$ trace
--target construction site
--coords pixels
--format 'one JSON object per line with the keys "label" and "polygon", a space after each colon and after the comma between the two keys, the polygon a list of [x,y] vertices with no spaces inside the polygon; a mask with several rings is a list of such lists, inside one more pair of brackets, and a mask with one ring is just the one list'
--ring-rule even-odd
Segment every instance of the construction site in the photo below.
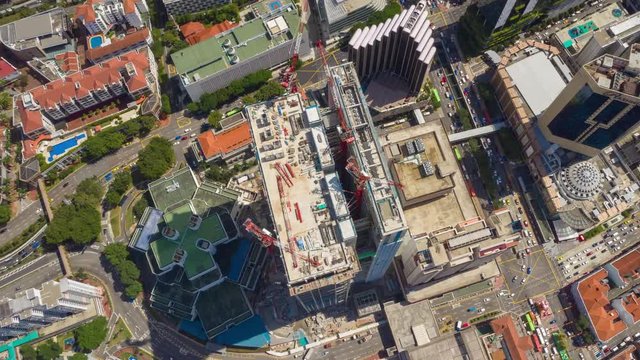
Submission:
{"label": "construction site", "polygon": [[245,229],[259,239],[265,247],[275,246],[279,248],[286,275],[290,295],[295,296],[304,310],[308,312],[346,302],[351,284],[359,268],[354,248],[356,234],[341,184],[335,173],[327,138],[316,108],[304,109],[300,95],[295,93],[271,102],[262,103],[246,108],[251,126],[251,131],[263,180],[264,191],[267,195],[273,228],[269,229],[258,226],[249,218],[244,223]]}

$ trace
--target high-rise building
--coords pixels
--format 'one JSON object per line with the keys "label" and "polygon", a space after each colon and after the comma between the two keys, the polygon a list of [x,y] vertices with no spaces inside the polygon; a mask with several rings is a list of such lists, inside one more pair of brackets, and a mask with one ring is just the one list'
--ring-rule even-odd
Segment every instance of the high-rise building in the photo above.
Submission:
{"label": "high-rise building", "polygon": [[127,24],[132,27],[137,28],[143,27],[144,23],[142,14],[148,13],[148,7],[145,0],[92,0],[80,5],[76,6],[76,20],[83,24],[90,34],[106,33],[114,26],[120,24]]}
{"label": "high-rise building", "polygon": [[26,334],[30,331],[46,326],[74,314],[80,313],[88,308],[90,303],[102,296],[102,290],[93,286],[64,278],[59,281],[49,281],[43,284],[40,289],[31,288],[20,293],[13,299],[0,299],[0,339],[8,339]]}
{"label": "high-rise building", "polygon": [[566,149],[589,156],[595,156],[603,149],[634,129],[640,120],[640,77],[640,47],[634,44],[631,49],[629,58],[625,59],[610,55],[604,55],[584,65],[559,95],[544,112],[539,119],[540,128],[547,139]]}
{"label": "high-rise building", "polygon": [[346,31],[358,22],[365,22],[374,12],[382,10],[387,4],[387,0],[373,0],[369,1],[355,0],[315,0],[313,5],[317,8],[317,12],[323,39],[328,39],[333,36],[337,35],[342,31]]}
{"label": "high-rise building", "polygon": [[371,231],[377,250],[367,274],[366,281],[374,281],[383,277],[404,241],[409,238],[407,223],[401,206],[397,190],[392,183],[392,176],[378,138],[353,62],[340,65],[330,68],[330,75],[332,79],[332,91],[340,115],[349,129],[352,140],[349,144],[349,151],[358,167],[363,174],[370,174],[371,178],[364,185],[362,210],[369,214],[372,221],[372,227]]}
{"label": "high-rise building", "polygon": [[304,109],[300,94],[293,94],[278,98],[271,102],[255,104],[245,109],[251,128],[251,132],[269,206],[272,226],[265,230],[245,224],[245,228],[261,239],[265,245],[273,244],[281,248],[280,255],[286,274],[286,282],[291,296],[295,298],[303,311],[310,312],[327,307],[346,303],[353,282],[359,267],[354,247],[356,232],[335,166],[322,120],[315,107]]}
{"label": "high-rise building", "polygon": [[425,0],[410,8],[405,10],[383,23],[357,30],[349,42],[349,59],[355,63],[358,75],[362,79],[373,77],[380,73],[389,71],[407,81],[411,92],[419,92],[436,51],[430,22],[427,18],[428,13]]}

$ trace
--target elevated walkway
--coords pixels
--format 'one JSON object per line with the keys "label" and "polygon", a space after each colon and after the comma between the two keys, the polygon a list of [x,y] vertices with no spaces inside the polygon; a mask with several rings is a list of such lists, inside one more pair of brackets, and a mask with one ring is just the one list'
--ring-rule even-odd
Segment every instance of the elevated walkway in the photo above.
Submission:
{"label": "elevated walkway", "polygon": [[489,125],[448,135],[449,143],[453,144],[465,141],[471,138],[485,136],[499,131],[507,126],[506,122],[501,122]]}

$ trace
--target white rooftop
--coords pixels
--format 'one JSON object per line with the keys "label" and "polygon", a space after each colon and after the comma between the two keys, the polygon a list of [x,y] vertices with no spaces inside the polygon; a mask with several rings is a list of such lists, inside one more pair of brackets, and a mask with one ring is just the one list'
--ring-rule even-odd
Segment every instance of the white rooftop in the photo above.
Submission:
{"label": "white rooftop", "polygon": [[558,70],[553,65],[550,59],[548,59],[544,52],[538,52],[506,67],[506,69],[512,80],[535,115],[538,116],[548,107],[564,88],[566,84]]}

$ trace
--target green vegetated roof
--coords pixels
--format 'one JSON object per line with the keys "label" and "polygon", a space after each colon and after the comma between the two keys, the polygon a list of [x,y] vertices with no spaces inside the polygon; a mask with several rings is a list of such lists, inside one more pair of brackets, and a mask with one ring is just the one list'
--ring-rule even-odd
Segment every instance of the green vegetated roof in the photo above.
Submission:
{"label": "green vegetated roof", "polygon": [[169,176],[162,178],[151,183],[148,186],[149,191],[155,206],[158,210],[166,211],[168,207],[185,200],[191,199],[197,188],[197,184],[195,179],[189,168],[185,166],[185,168],[178,170]]}
{"label": "green vegetated roof", "polygon": [[[257,18],[239,25],[226,33],[206,40],[194,45],[171,54],[172,60],[176,67],[177,73],[188,77],[189,81],[194,82],[226,69],[232,66],[230,60],[232,55],[227,54],[229,48],[233,48],[240,61],[244,61],[253,57],[294,38],[297,34],[300,20],[295,7],[291,6],[291,11],[285,11],[273,17],[283,16],[289,30],[272,37],[269,32],[262,18]],[[223,44],[228,39],[231,47],[225,48]]]}

